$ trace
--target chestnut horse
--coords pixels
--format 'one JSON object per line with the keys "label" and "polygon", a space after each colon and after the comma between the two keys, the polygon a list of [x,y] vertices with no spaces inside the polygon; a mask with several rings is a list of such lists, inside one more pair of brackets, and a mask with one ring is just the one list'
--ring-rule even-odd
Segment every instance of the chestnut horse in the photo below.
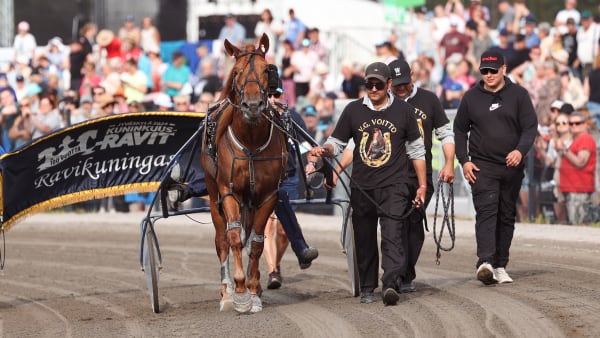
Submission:
{"label": "chestnut horse", "polygon": [[[235,58],[235,63],[224,86],[217,109],[208,116],[203,140],[201,162],[205,172],[212,219],[216,230],[215,239],[217,254],[221,264],[221,311],[232,307],[239,312],[257,312],[262,310],[259,260],[263,250],[264,230],[267,220],[277,201],[277,191],[285,175],[285,166],[287,159],[286,137],[277,124],[279,120],[270,108],[268,100],[268,64],[264,57],[270,45],[267,36],[263,34],[258,47],[248,44],[241,50],[225,39],[224,44],[227,54]],[[247,276],[244,270],[242,252],[243,247],[248,247],[249,254]],[[234,260],[233,283],[230,275],[229,262],[230,249]]]}

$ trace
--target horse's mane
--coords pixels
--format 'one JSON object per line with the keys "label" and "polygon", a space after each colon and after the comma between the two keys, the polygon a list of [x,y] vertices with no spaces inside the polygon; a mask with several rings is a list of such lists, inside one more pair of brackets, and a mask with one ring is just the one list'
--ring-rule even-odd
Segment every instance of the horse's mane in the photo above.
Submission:
{"label": "horse's mane", "polygon": [[[233,114],[236,108],[232,104],[228,104],[221,110],[217,110],[214,114],[219,114],[217,122],[216,138],[217,140],[221,137],[233,120]],[[231,98],[232,102],[234,98],[230,97],[231,95],[235,95],[235,93],[232,94],[233,82],[233,66],[223,86],[223,89],[219,97],[218,102],[221,102]],[[254,52],[258,50],[253,43],[249,43],[245,45],[243,52]],[[235,62],[238,62],[237,57]]]}

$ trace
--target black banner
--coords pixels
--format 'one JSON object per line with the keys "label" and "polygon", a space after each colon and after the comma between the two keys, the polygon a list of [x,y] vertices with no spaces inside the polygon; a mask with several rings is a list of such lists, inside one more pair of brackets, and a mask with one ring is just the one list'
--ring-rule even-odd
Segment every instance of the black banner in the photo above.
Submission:
{"label": "black banner", "polygon": [[177,112],[147,112],[115,115],[88,121],[49,134],[17,150],[0,156],[0,165],[2,184],[1,202],[3,219],[2,228],[7,229],[20,218],[28,214],[101,197],[118,195],[130,192],[147,192],[156,190],[165,174],[165,170],[172,158],[201,125],[204,114]]}

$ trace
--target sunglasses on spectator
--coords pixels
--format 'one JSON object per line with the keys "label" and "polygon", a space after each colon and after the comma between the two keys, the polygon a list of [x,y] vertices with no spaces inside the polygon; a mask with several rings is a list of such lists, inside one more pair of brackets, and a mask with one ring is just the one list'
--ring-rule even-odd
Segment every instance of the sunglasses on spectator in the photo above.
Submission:
{"label": "sunglasses on spectator", "polygon": [[577,126],[582,124],[586,122],[583,121],[569,121],[569,125],[572,126]]}
{"label": "sunglasses on spectator", "polygon": [[269,93],[268,97],[270,98],[275,97],[275,98],[279,98],[281,97],[281,93]]}
{"label": "sunglasses on spectator", "polygon": [[559,121],[555,122],[556,127],[557,126],[563,125],[567,125],[570,124],[566,121]]}
{"label": "sunglasses on spectator", "polygon": [[479,70],[482,75],[487,75],[489,73],[493,74],[497,74],[499,70],[498,69],[484,68]]}
{"label": "sunglasses on spectator", "polygon": [[366,89],[371,90],[375,87],[378,90],[383,90],[381,89],[385,88],[385,83],[381,82],[366,82],[365,85]]}

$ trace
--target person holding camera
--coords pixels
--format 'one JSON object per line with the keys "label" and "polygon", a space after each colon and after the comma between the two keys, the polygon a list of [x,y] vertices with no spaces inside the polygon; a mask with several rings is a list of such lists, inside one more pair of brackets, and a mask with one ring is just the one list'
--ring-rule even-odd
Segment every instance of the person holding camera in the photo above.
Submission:
{"label": "person holding camera", "polygon": [[20,114],[16,116],[13,124],[9,130],[8,136],[10,140],[14,142],[15,149],[20,147],[31,141],[32,137],[32,131],[33,129],[31,119],[31,110],[29,98],[25,97],[19,103]]}

